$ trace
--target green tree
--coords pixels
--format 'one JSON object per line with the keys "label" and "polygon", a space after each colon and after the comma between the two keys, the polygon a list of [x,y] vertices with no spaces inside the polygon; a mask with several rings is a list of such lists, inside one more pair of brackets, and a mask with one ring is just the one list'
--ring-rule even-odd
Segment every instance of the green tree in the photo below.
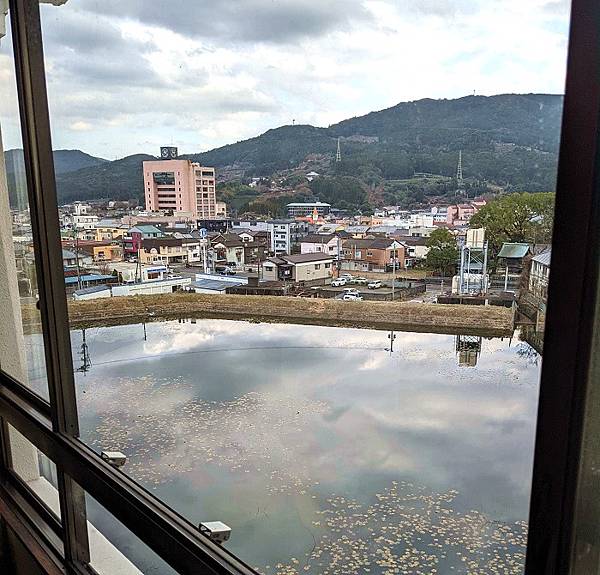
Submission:
{"label": "green tree", "polygon": [[427,240],[427,245],[430,249],[426,257],[426,266],[444,275],[452,275],[455,273],[459,255],[456,239],[448,229],[442,228],[438,228],[432,232],[430,236]]}
{"label": "green tree", "polygon": [[550,243],[553,223],[555,193],[528,193],[524,192],[504,195],[492,200],[473,216],[470,222],[470,228],[484,227],[486,231],[486,238],[489,243],[492,257],[496,255],[504,242],[526,242],[535,244]]}

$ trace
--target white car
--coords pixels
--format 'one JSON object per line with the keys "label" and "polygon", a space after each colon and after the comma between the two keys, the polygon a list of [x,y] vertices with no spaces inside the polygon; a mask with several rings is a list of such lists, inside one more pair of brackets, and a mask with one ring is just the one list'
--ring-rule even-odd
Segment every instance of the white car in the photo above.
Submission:
{"label": "white car", "polygon": [[346,288],[343,290],[343,294],[346,295],[360,296],[360,292],[357,289],[353,288]]}
{"label": "white car", "polygon": [[347,273],[342,273],[344,274],[340,274],[339,277],[340,279],[344,279],[348,282],[352,280],[353,278],[353,276],[351,274]]}
{"label": "white car", "polygon": [[367,287],[369,288],[367,289],[378,289],[382,287],[383,285],[381,281],[380,280],[376,280],[368,283]]}
{"label": "white car", "polygon": [[359,295],[347,293],[343,295],[342,300],[345,301],[362,301],[363,297]]}
{"label": "white car", "polygon": [[336,287],[340,287],[346,285],[347,281],[347,279],[345,278],[340,277],[340,278],[335,279],[331,282],[331,286]]}
{"label": "white car", "polygon": [[353,278],[351,283],[359,285],[366,285],[368,282],[367,278],[363,277],[355,277],[357,278]]}

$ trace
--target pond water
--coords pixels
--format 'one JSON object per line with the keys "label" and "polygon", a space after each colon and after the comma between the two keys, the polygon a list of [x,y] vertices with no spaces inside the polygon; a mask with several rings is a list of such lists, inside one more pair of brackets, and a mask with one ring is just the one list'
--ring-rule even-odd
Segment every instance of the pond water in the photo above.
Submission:
{"label": "pond water", "polygon": [[[198,320],[88,329],[85,334],[89,355],[87,367],[81,361],[82,331],[72,332],[73,353],[78,370],[76,378],[82,439],[96,450],[121,450],[129,457],[123,470],[193,523],[220,520],[232,527],[232,537],[225,547],[264,574],[515,573],[523,572],[539,377],[538,357],[526,343],[511,340],[293,325],[210,320]],[[122,531],[111,537],[110,527],[91,506],[90,517],[145,572],[165,572]]]}

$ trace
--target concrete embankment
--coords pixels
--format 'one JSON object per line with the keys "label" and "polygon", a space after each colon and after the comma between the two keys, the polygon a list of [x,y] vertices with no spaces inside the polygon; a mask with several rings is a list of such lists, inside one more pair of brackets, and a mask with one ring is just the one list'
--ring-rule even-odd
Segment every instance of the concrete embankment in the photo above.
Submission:
{"label": "concrete embankment", "polygon": [[[513,333],[512,311],[508,309],[492,306],[469,306],[415,303],[363,301],[359,302],[319,299],[264,296],[185,294],[175,294],[123,297],[69,302],[70,325],[74,329],[119,325],[180,318],[211,318],[247,321],[290,323],[376,329],[495,336],[507,336]],[[24,325],[27,332],[38,331],[36,314],[24,305],[23,312]]]}

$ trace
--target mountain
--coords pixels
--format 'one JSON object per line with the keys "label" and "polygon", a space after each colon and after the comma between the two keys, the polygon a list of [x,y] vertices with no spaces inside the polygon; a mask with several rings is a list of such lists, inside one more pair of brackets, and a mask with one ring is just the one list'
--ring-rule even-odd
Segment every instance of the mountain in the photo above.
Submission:
{"label": "mountain", "polygon": [[[11,149],[4,152],[5,162],[9,192],[9,200],[12,206],[17,204],[17,190],[20,201],[26,203],[26,186],[24,168],[23,149]],[[79,150],[54,150],[53,154],[55,173],[59,175],[77,171],[83,168],[90,167],[96,167],[108,162],[108,160],[92,156]]]}
{"label": "mountain", "polygon": [[[252,177],[277,175],[306,196],[317,196],[344,203],[344,188],[353,189],[345,203],[353,208],[381,203],[397,203],[412,206],[426,202],[427,198],[455,194],[458,153],[461,149],[467,196],[495,189],[534,191],[554,191],[563,98],[559,95],[537,94],[504,94],[495,96],[471,96],[450,100],[425,99],[400,103],[390,108],[349,119],[325,128],[303,125],[284,126],[270,130],[259,136],[201,153],[182,156],[216,168],[221,181],[240,181]],[[155,157],[140,154],[109,162],[94,158],[98,162],[73,171],[57,170],[57,183],[60,202],[101,198],[122,199],[143,198],[142,161]],[[313,169],[323,176],[307,186],[302,174]],[[437,174],[440,178],[428,181],[413,177],[417,173]],[[342,162],[334,162],[338,139],[340,143]],[[239,192],[252,196],[246,188]]]}
{"label": "mountain", "polygon": [[53,152],[55,172],[57,174],[63,174],[79,170],[83,168],[101,165],[109,161],[105,159],[92,156],[79,150],[56,150]]}
{"label": "mountain", "polygon": [[56,178],[58,199],[60,203],[67,203],[77,200],[106,199],[117,200],[127,200],[135,198],[143,199],[144,194],[142,165],[143,161],[156,159],[155,157],[145,154],[136,154],[114,161],[104,162],[99,165],[86,167],[78,170],[59,174]]}

